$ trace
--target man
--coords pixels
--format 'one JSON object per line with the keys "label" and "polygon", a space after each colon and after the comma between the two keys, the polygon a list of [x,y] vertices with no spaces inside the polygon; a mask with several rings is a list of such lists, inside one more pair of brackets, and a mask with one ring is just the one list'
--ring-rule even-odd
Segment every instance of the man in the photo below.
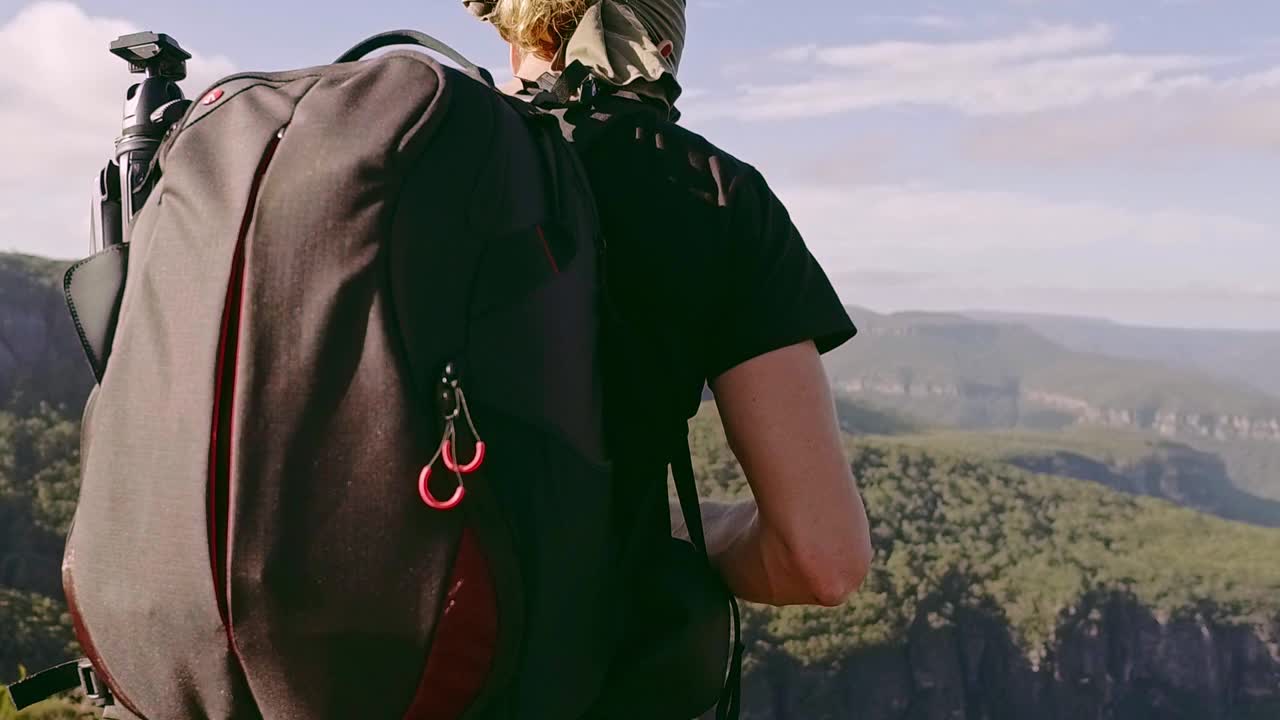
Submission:
{"label": "man", "polygon": [[[844,453],[828,379],[818,356],[850,339],[856,331],[829,282],[759,172],[671,121],[680,89],[676,79],[685,38],[684,0],[463,0],[474,14],[491,22],[510,45],[515,94],[521,93],[543,76],[580,62],[602,88],[624,91],[628,97],[653,109],[619,121],[581,153],[598,200],[605,237],[608,293],[619,314],[648,342],[618,338],[610,353],[626,381],[613,384],[617,449],[625,466],[627,438],[643,437],[643,423],[660,422],[655,413],[679,411],[690,417],[697,411],[704,385],[709,382],[731,447],[750,484],[754,500],[732,505],[703,504],[708,551],[732,592],[743,600],[780,606],[797,604],[840,605],[861,585],[872,557],[866,514]],[[620,367],[664,367],[646,383]],[[682,532],[679,508],[671,506],[673,531]],[[655,410],[654,397],[674,400]]]}

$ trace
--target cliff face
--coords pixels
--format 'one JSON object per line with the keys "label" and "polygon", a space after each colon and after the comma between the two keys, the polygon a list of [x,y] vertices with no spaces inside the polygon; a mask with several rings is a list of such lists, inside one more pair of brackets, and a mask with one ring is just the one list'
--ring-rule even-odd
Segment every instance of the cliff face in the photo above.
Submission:
{"label": "cliff face", "polygon": [[996,619],[974,613],[943,623],[918,622],[909,633],[905,646],[870,649],[848,657],[835,667],[805,667],[762,640],[754,650],[755,661],[746,678],[744,718],[751,720],[818,720],[844,718],[871,720],[1256,720],[1280,717],[1280,652],[1275,629],[1217,625],[1202,619],[1160,619],[1131,599],[1103,599],[1064,618],[1050,651],[1038,660],[1030,660]]}
{"label": "cliff face", "polygon": [[1186,413],[1155,409],[1098,407],[1085,400],[1061,393],[1022,387],[1015,383],[999,386],[967,386],[933,383],[901,383],[869,378],[855,378],[842,381],[838,389],[857,395],[874,395],[907,399],[946,399],[956,402],[970,401],[987,405],[997,401],[1008,408],[1004,414],[1010,417],[1042,411],[1056,412],[1073,419],[1074,423],[1140,431],[1151,431],[1170,438],[1209,438],[1219,440],[1235,440],[1248,439],[1280,443],[1280,417],[1250,417],[1242,415],[1218,415],[1207,413]]}
{"label": "cliff face", "polygon": [[63,264],[17,255],[0,254],[0,410],[13,410],[23,415],[41,402],[64,407],[76,415],[93,383],[62,295],[59,277]]}
{"label": "cliff face", "polygon": [[0,497],[0,588],[13,588],[61,599],[63,593],[60,573],[64,539],[37,525],[32,519],[29,510],[17,499]]}
{"label": "cliff face", "polygon": [[1240,415],[1219,415],[1195,413],[1181,413],[1162,410],[1145,410],[1096,407],[1083,400],[1060,394],[1033,390],[1024,393],[1024,399],[1029,402],[1076,415],[1080,422],[1117,428],[1150,430],[1166,436],[1183,436],[1206,437],[1220,440],[1253,439],[1280,442],[1280,417],[1251,417]]}

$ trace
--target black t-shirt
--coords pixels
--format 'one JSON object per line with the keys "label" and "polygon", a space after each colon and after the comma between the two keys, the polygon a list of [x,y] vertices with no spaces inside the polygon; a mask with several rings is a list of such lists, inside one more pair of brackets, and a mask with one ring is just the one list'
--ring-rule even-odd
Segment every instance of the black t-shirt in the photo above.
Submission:
{"label": "black t-shirt", "polygon": [[690,132],[644,111],[611,121],[597,138],[577,143],[600,213],[605,244],[604,291],[609,304],[602,342],[606,433],[614,466],[612,530],[616,533],[620,589],[615,593],[623,638],[615,672],[625,678],[638,658],[640,675],[655,646],[684,647],[701,628],[687,628],[686,608],[673,600],[668,574],[675,564],[668,520],[667,462],[682,450],[684,422],[698,411],[707,381],[744,362],[777,349],[812,339],[824,353],[849,339],[857,332],[826,276],[805,245],[786,212],[758,172]]}
{"label": "black t-shirt", "polygon": [[606,340],[606,358],[612,358],[615,392],[625,393],[629,413],[662,397],[688,418],[697,412],[705,382],[750,359],[810,339],[822,353],[838,347],[857,332],[824,271],[811,254],[783,206],[757,170],[722,151],[698,135],[646,112],[618,119],[582,153],[600,211],[606,245],[606,287],[611,303],[630,329]]}

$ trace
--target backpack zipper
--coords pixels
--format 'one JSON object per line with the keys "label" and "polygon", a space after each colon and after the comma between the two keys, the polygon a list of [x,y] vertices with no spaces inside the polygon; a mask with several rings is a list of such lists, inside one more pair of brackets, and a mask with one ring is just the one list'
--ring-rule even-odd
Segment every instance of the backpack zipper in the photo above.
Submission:
{"label": "backpack zipper", "polygon": [[287,128],[287,123],[276,132],[264,150],[251,184],[234,251],[221,324],[217,353],[213,415],[210,434],[209,481],[208,503],[210,560],[216,602],[230,649],[239,657],[230,620],[230,577],[227,557],[229,550],[229,500],[232,488],[232,442],[235,387],[236,383],[244,281],[246,243],[258,203],[258,197],[264,177]]}

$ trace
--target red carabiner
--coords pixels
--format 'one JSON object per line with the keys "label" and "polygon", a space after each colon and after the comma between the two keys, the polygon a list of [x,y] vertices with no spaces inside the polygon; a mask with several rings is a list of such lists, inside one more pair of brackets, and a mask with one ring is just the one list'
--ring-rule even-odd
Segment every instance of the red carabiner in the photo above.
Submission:
{"label": "red carabiner", "polygon": [[423,467],[419,479],[419,492],[424,503],[435,510],[448,511],[455,509],[461,504],[466,493],[464,485],[460,481],[452,497],[444,501],[439,500],[430,492],[429,483],[432,472],[434,461]]}
{"label": "red carabiner", "polygon": [[469,463],[459,466],[456,461],[452,449],[452,443],[446,441],[443,448],[442,457],[445,466],[450,470],[457,473],[466,474],[471,474],[478,470],[484,462],[486,446],[483,441],[477,440],[475,447],[475,455]]}

